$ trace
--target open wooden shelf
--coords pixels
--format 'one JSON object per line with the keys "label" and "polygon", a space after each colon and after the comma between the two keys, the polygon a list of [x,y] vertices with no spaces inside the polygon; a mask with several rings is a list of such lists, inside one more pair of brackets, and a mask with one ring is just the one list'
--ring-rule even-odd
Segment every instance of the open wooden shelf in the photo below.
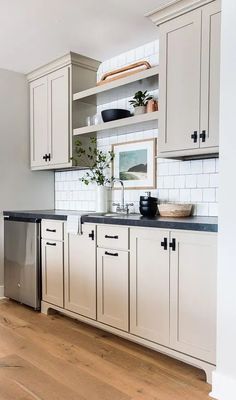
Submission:
{"label": "open wooden shelf", "polygon": [[97,125],[87,126],[79,128],[74,129],[73,131],[73,135],[84,135],[92,133],[106,130],[111,129],[115,129],[125,127],[129,127],[133,125],[140,124],[144,124],[152,121],[157,122],[159,114],[159,113],[160,112],[156,111],[155,112],[147,113],[117,120],[99,124]]}
{"label": "open wooden shelf", "polygon": [[95,102],[98,95],[113,90],[111,89],[116,89],[123,86],[149,78],[154,77],[159,75],[159,66],[157,66],[134,74],[123,78],[118,79],[114,81],[103,84],[74,94],[73,97],[73,101],[82,100],[80,101]]}

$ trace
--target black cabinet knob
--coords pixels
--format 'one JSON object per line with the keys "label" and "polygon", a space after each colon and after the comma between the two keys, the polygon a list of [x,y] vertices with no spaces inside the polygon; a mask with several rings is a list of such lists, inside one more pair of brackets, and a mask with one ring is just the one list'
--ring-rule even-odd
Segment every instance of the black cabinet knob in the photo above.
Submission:
{"label": "black cabinet knob", "polygon": [[201,134],[199,135],[201,140],[203,141],[201,142],[205,142],[206,140],[206,130],[202,130]]}
{"label": "black cabinet knob", "polygon": [[163,250],[167,250],[168,244],[167,238],[163,238],[165,239],[161,242],[161,246],[165,249]]}
{"label": "black cabinet knob", "polygon": [[197,131],[193,131],[195,132],[191,135],[191,139],[193,139],[193,142],[196,143],[197,143],[198,135]]}

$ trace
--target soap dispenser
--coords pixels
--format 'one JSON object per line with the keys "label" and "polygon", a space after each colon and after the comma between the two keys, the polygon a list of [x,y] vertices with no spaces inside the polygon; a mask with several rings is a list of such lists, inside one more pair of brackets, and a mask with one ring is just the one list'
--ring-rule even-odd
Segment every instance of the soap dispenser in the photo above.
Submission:
{"label": "soap dispenser", "polygon": [[151,192],[145,192],[145,194],[144,196],[140,196],[139,209],[140,213],[144,216],[149,217],[153,217],[157,214],[158,206],[157,208],[158,199],[155,197],[151,197]]}

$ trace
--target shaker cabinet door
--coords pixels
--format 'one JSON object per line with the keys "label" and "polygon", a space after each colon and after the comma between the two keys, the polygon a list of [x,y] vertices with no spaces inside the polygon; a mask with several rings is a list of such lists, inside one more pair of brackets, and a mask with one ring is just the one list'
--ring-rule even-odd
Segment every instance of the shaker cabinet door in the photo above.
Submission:
{"label": "shaker cabinet door", "polygon": [[43,239],[42,242],[42,299],[47,302],[63,308],[64,303],[63,298],[64,298],[63,293],[64,288],[63,281],[63,270],[64,266],[63,257],[63,242],[49,240]]}
{"label": "shaker cabinet door", "polygon": [[169,245],[169,232],[155,228],[138,229],[132,228],[130,230],[130,330],[133,334],[160,344],[169,345]]}
{"label": "shaker cabinet door", "polygon": [[69,163],[69,140],[70,136],[69,105],[69,67],[64,67],[48,75],[48,120],[49,142],[49,148],[50,158],[49,165],[56,166],[63,164]]}
{"label": "shaker cabinet door", "polygon": [[202,8],[202,55],[201,78],[201,130],[200,147],[210,147],[219,146],[219,114],[220,92],[220,48],[221,26],[221,12],[220,1],[215,1]]}
{"label": "shaker cabinet door", "polygon": [[159,147],[160,152],[167,152],[199,148],[200,91],[201,69],[201,10],[197,9],[174,19],[160,26],[160,92]]}
{"label": "shaker cabinet door", "polygon": [[67,257],[65,265],[65,308],[71,311],[96,320],[96,226],[89,224],[83,224],[83,235],[68,234],[67,239],[68,251],[66,251]]}
{"label": "shaker cabinet door", "polygon": [[115,250],[98,248],[97,253],[97,294],[98,298],[97,313],[97,319],[101,322],[122,330],[128,331],[128,326],[129,304],[128,295],[129,291],[128,287],[129,283],[129,256],[127,251],[117,251]]}
{"label": "shaker cabinet door", "polygon": [[47,77],[43,77],[39,79],[30,83],[30,133],[31,161],[31,167],[43,167],[47,166],[47,162],[44,157],[48,152],[48,104],[47,81]]}
{"label": "shaker cabinet door", "polygon": [[205,361],[215,364],[216,330],[216,284],[217,262],[217,237],[215,234],[201,233],[196,233],[176,231],[171,233],[172,239],[175,239],[176,245],[175,251],[171,250],[170,275],[170,291],[171,295],[170,316],[170,329],[171,347],[176,350]]}

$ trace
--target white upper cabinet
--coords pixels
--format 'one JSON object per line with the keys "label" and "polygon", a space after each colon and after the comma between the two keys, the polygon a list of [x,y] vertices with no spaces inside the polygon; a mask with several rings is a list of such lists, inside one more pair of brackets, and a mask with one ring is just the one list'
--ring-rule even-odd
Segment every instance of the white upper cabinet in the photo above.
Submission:
{"label": "white upper cabinet", "polygon": [[70,157],[69,144],[70,121],[69,114],[69,99],[70,95],[69,84],[70,69],[66,67],[48,75],[48,128],[49,150],[50,158],[49,162],[55,166],[59,166],[70,162],[69,157]]}
{"label": "white upper cabinet", "polygon": [[99,62],[83,56],[73,53],[69,54],[29,74],[28,79],[30,83],[30,127],[31,149],[31,169],[35,170],[40,169],[52,169],[72,167],[73,145],[72,139],[73,123],[77,123],[78,119],[83,118],[83,113],[80,106],[72,105],[72,98],[74,93],[87,87],[93,86],[96,82],[96,74]]}
{"label": "white upper cabinet", "polygon": [[35,81],[30,84],[30,121],[31,143],[31,168],[45,166],[45,155],[49,152],[48,147],[48,133],[47,135],[48,127],[47,128],[48,122],[47,116],[48,110],[47,83],[47,77],[43,77]]}
{"label": "white upper cabinet", "polygon": [[201,80],[201,115],[200,130],[201,128],[200,147],[203,148],[213,147],[219,145],[219,110],[220,88],[220,45],[221,23],[221,18],[220,5],[218,1],[215,1],[202,8],[202,39]]}
{"label": "white upper cabinet", "polygon": [[198,136],[199,129],[200,79],[201,45],[201,10],[194,11],[174,19],[163,25],[160,30],[160,102],[161,112],[159,124],[159,129],[160,135],[159,144],[160,152],[167,151],[175,151],[193,149],[199,147],[199,140],[194,141],[192,137],[195,131]]}
{"label": "white upper cabinet", "polygon": [[191,1],[186,0],[171,3],[166,8],[162,8],[150,17],[160,28],[160,92],[159,105],[160,109],[159,122],[159,157],[176,158],[206,155],[218,153],[219,139],[219,99],[220,77],[220,29],[221,23],[220,19],[221,9],[220,1],[216,0],[199,7],[204,1]]}

